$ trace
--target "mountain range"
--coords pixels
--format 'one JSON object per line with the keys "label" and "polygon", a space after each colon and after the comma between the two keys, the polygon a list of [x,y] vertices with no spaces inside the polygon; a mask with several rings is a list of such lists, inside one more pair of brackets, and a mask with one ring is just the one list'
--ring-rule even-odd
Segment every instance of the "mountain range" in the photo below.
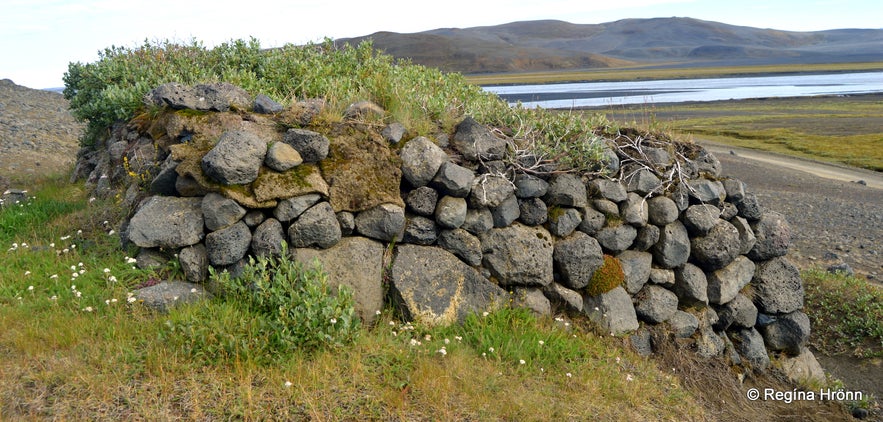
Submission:
{"label": "mountain range", "polygon": [[577,24],[555,20],[522,21],[493,26],[465,28],[443,28],[414,33],[379,32],[365,36],[337,40],[343,43],[357,43],[371,38],[375,47],[397,58],[409,58],[415,63],[468,74],[529,71],[568,70],[642,65],[659,67],[829,63],[883,61],[883,29],[842,29],[808,32],[799,32],[731,25],[689,18],[628,19],[599,24]]}

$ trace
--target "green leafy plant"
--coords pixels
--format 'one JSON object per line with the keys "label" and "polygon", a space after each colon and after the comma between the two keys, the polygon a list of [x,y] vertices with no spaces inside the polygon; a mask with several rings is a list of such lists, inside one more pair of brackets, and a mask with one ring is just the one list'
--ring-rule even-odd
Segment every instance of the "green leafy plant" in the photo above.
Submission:
{"label": "green leafy plant", "polygon": [[610,291],[623,283],[625,277],[621,263],[618,258],[605,254],[603,257],[603,264],[593,275],[589,283],[585,288],[585,292],[591,296],[597,296]]}
{"label": "green leafy plant", "polygon": [[166,339],[186,352],[207,362],[230,362],[236,360],[245,360],[260,363],[271,362],[295,352],[309,354],[323,349],[339,347],[352,343],[360,334],[360,322],[355,313],[353,295],[347,287],[339,286],[335,291],[329,286],[326,275],[316,261],[309,267],[289,258],[286,245],[282,254],[251,258],[240,276],[234,278],[226,271],[218,272],[210,269],[210,277],[224,293],[220,299],[175,312],[167,323]]}

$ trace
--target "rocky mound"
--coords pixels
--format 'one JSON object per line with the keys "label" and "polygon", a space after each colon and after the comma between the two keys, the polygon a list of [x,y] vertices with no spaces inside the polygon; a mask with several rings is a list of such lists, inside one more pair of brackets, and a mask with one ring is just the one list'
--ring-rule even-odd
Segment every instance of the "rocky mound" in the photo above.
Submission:
{"label": "rocky mound", "polygon": [[548,316],[556,308],[584,314],[606,333],[630,334],[633,347],[652,354],[649,331],[660,329],[690,344],[701,356],[726,356],[735,364],[763,370],[769,366],[771,351],[808,366],[816,361],[805,347],[811,327],[803,308],[803,281],[787,257],[792,229],[780,214],[766,210],[740,180],[722,178],[719,160],[694,144],[679,144],[626,131],[608,142],[611,176],[569,173],[550,166],[521,166],[530,156],[511,157],[512,140],[466,116],[451,133],[407,138],[400,124],[376,125],[385,112],[371,103],[354,103],[341,123],[319,123],[322,101],[306,101],[285,109],[262,96],[253,100],[243,90],[225,83],[187,87],[169,83],[152,91],[144,100],[159,111],[116,126],[103,144],[80,155],[76,171],[100,196],[122,191],[134,212],[121,229],[123,240],[141,247],[140,262],[163,260],[176,253],[187,280],[205,284],[208,266],[236,273],[251,255],[280,254],[285,241],[297,260],[321,260],[332,284],[346,284],[354,290],[359,315],[369,324],[388,296],[406,319],[442,325],[511,302]]}

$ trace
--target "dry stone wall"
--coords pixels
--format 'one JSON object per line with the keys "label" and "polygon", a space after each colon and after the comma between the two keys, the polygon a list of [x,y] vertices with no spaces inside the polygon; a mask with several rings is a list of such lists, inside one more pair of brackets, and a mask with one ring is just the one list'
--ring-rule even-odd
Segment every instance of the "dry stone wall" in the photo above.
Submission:
{"label": "dry stone wall", "polygon": [[[229,83],[189,87],[168,83],[151,92],[144,101],[161,112],[116,126],[104,146],[80,154],[76,174],[105,196],[121,188],[134,212],[124,224],[122,241],[138,245],[146,256],[176,254],[188,282],[206,284],[208,266],[236,273],[250,256],[280,254],[285,241],[296,260],[321,260],[331,282],[348,285],[354,290],[359,314],[369,324],[388,296],[407,318],[430,324],[450,323],[513,301],[548,315],[553,308],[585,314],[607,333],[628,334],[637,350],[652,351],[646,326],[665,326],[676,336],[693,342],[698,353],[708,356],[724,355],[760,369],[769,366],[769,351],[801,355],[811,330],[803,308],[804,292],[798,270],[787,258],[791,229],[781,214],[765,209],[741,181],[722,177],[719,161],[697,146],[660,142],[642,144],[637,134],[624,134],[608,146],[610,177],[557,172],[552,166],[535,173],[513,171],[508,140],[467,116],[451,133],[409,138],[403,125],[395,123],[382,127],[364,123],[384,112],[371,103],[356,103],[340,123],[316,124],[324,105],[320,100],[301,101],[285,109],[262,95],[255,99]],[[622,268],[622,278],[603,294],[587,294],[606,255],[613,256]]]}

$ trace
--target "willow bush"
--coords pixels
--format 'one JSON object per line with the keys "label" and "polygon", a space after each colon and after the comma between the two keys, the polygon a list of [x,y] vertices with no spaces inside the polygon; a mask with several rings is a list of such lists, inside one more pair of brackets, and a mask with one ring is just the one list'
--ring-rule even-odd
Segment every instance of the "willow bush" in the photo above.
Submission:
{"label": "willow bush", "polygon": [[285,105],[307,98],[324,98],[332,110],[342,111],[349,103],[360,100],[371,100],[390,112],[389,119],[403,123],[417,135],[430,135],[438,129],[448,130],[466,114],[483,123],[511,129],[515,154],[535,154],[558,161],[562,167],[579,170],[593,168],[598,163],[601,140],[594,134],[608,126],[605,118],[597,116],[587,119],[583,113],[558,113],[542,109],[528,109],[518,105],[511,107],[496,96],[466,82],[462,75],[422,66],[375,51],[371,42],[339,45],[327,38],[323,43],[300,46],[289,44],[279,48],[262,49],[258,40],[252,39],[226,42],[209,49],[199,42],[179,43],[169,41],[149,42],[134,48],[112,46],[99,53],[99,60],[92,63],[70,63],[64,77],[66,97],[76,118],[89,124],[81,143],[85,146],[93,145],[102,138],[113,123],[130,119],[145,108],[141,100],[145,94],[158,85],[170,82],[186,84],[227,82],[240,86],[254,95],[262,93]]}

